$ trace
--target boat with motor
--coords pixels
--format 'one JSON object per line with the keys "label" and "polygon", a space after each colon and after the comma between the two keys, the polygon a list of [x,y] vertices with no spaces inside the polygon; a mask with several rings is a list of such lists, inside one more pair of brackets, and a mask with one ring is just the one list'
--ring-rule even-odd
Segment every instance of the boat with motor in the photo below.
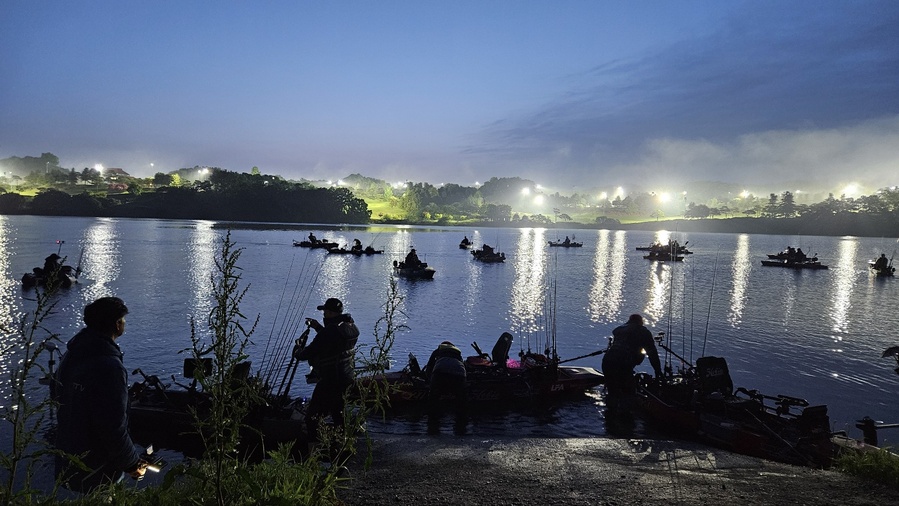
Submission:
{"label": "boat with motor", "polygon": [[652,251],[648,254],[643,256],[643,258],[651,261],[666,262],[679,262],[683,261],[685,257],[680,255],[673,254],[667,251]]}
{"label": "boat with motor", "polygon": [[869,261],[868,263],[870,271],[878,277],[894,277],[895,269],[893,266],[892,257],[888,259],[886,258],[885,254],[882,254],[878,259]]}
{"label": "boat with motor", "polygon": [[344,247],[337,247],[328,249],[328,253],[331,254],[345,255],[347,254],[357,256],[369,256],[377,254],[383,254],[384,250],[375,250],[372,246],[368,246],[362,249],[355,248],[357,249],[352,248],[348,249]]}
{"label": "boat with motor", "polygon": [[682,255],[693,254],[693,252],[687,249],[688,240],[682,246],[677,240],[669,240],[667,244],[663,244],[657,241],[647,246],[641,247],[636,247],[636,251],[646,251],[651,253],[666,253],[670,255]]}
{"label": "boat with motor", "polygon": [[823,264],[817,260],[817,257],[813,257],[804,261],[792,260],[782,259],[784,260],[762,260],[761,262],[763,266],[774,267],[779,267],[798,270],[806,269],[815,270],[821,270],[828,269],[828,266]]}
{"label": "boat with motor", "polygon": [[570,240],[567,236],[564,240],[548,241],[548,245],[551,247],[564,247],[562,248],[582,247],[584,243]]}
{"label": "boat with motor", "polygon": [[339,247],[338,243],[326,240],[317,240],[314,242],[307,240],[299,241],[293,240],[293,246],[314,249],[323,249],[328,250]]}
{"label": "boat with motor", "polygon": [[472,246],[472,242],[466,237],[468,236],[464,236],[463,240],[459,242],[459,248],[462,249],[470,249]]}
{"label": "boat with motor", "polygon": [[807,400],[783,395],[768,395],[742,387],[734,389],[725,358],[708,356],[697,359],[695,367],[680,359],[687,366],[674,374],[668,366],[663,377],[658,379],[643,373],[637,374],[636,402],[639,414],[664,430],[737,453],[793,464],[819,468],[829,466],[838,451],[833,441],[826,405],[810,406]]}
{"label": "boat with motor", "polygon": [[57,252],[52,254],[45,258],[44,266],[32,268],[32,272],[23,274],[21,280],[22,288],[45,287],[53,281],[56,285],[67,289],[77,282],[81,272],[81,262],[84,252],[83,248],[77,267],[74,267],[64,264],[64,258],[59,255],[61,248],[65,241],[57,241],[59,248]]}
{"label": "boat with motor", "polygon": [[[604,383],[602,373],[591,367],[561,365],[566,362],[600,354],[598,352],[567,360],[560,360],[556,354],[549,350],[544,354],[521,352],[518,360],[510,359],[508,354],[514,337],[506,332],[500,336],[490,354],[483,353],[476,342],[471,343],[477,354],[465,358],[468,403],[484,405],[488,403],[501,404],[508,403],[550,401],[583,393]],[[416,357],[410,353],[407,364],[402,370],[361,377],[359,381],[380,383],[388,393],[391,406],[395,408],[410,407],[424,404],[428,400],[429,386],[428,380]]]}
{"label": "boat with motor", "polygon": [[496,252],[494,248],[486,244],[484,244],[481,249],[474,250],[470,251],[474,259],[480,262],[487,263],[502,263],[505,259],[505,254],[501,252]]}
{"label": "boat with motor", "polygon": [[432,279],[437,271],[431,267],[425,262],[420,262],[414,265],[401,261],[393,260],[393,266],[394,274],[399,277],[414,279]]}
{"label": "boat with motor", "polygon": [[[198,386],[193,373],[201,366],[209,373],[212,366],[211,359],[196,360],[189,358],[184,360],[183,377],[194,381],[187,385],[178,383],[173,374],[171,384],[167,384],[154,375],[148,375],[138,368],[131,373],[140,377],[129,388],[129,430],[135,441],[192,454],[203,451],[202,441],[197,432],[197,415],[202,419],[207,418],[212,405],[211,397]],[[259,386],[258,392],[264,401],[251,409],[244,420],[240,438],[243,449],[250,454],[263,449],[272,449],[281,444],[298,442],[294,450],[297,455],[305,451],[308,440],[305,416],[306,405],[301,398],[291,398],[286,395],[275,395]],[[234,380],[255,384],[258,380],[250,376],[250,362],[244,362],[235,367]]]}

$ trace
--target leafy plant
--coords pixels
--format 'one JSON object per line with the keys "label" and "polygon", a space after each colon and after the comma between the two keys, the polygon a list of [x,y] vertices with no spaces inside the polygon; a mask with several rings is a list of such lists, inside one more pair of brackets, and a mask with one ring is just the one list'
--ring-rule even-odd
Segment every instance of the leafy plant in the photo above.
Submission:
{"label": "leafy plant", "polygon": [[[9,381],[9,402],[0,408],[3,423],[11,426],[11,448],[0,453],[0,464],[6,475],[0,493],[0,501],[4,504],[37,502],[42,494],[32,486],[35,471],[46,458],[57,453],[41,435],[47,432],[55,402],[49,395],[36,397],[30,393],[36,388],[43,388],[36,384],[39,377],[51,380],[50,369],[53,363],[53,353],[58,348],[59,336],[46,328],[42,323],[54,311],[55,303],[51,298],[60,286],[54,272],[43,289],[38,287],[36,291],[36,306],[35,311],[21,316],[17,332],[1,344],[0,355],[5,363],[10,364]],[[47,366],[43,365],[48,355]]]}
{"label": "leafy plant", "polygon": [[212,333],[212,341],[207,345],[199,334],[193,321],[191,325],[192,354],[199,363],[207,355],[212,357],[212,368],[208,374],[199,367],[194,376],[210,400],[208,410],[192,408],[197,430],[202,440],[206,451],[204,456],[213,466],[211,485],[220,505],[230,502],[225,493],[226,475],[242,468],[238,453],[241,430],[245,428],[244,420],[253,407],[263,402],[259,393],[241,372],[248,358],[246,350],[258,322],[258,315],[250,326],[245,325],[247,318],[240,312],[240,304],[249,287],[240,288],[240,269],[237,265],[242,249],[235,247],[229,232],[221,241],[219,256],[215,259],[216,273],[211,277],[212,293],[215,303],[208,317],[208,327]]}

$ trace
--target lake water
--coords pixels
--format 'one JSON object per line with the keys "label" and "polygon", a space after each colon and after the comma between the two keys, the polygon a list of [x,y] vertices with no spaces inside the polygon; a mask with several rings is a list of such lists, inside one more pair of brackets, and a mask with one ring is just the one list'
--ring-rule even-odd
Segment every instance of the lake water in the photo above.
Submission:
{"label": "lake water", "polygon": [[[866,263],[884,251],[889,257],[897,247],[895,238],[879,238],[669,233],[695,252],[680,264],[648,262],[635,247],[668,238],[668,233],[601,230],[420,228],[400,226],[340,227],[239,224],[232,228],[232,239],[243,252],[238,263],[247,293],[240,305],[247,318],[259,317],[251,351],[254,367],[280,372],[284,354],[295,336],[289,322],[303,316],[321,318],[315,307],[330,296],[342,299],[362,331],[361,341],[370,343],[390,285],[393,264],[414,246],[422,258],[438,271],[432,281],[397,280],[408,330],[397,337],[393,352],[393,369],[401,368],[410,352],[424,360],[437,344],[448,339],[473,355],[472,341],[488,351],[504,330],[514,334],[513,356],[526,347],[543,351],[554,316],[558,353],[564,360],[605,348],[612,330],[632,313],[643,313],[652,332],[665,331],[677,353],[693,361],[704,354],[727,357],[735,385],[808,399],[813,404],[828,404],[834,429],[849,429],[858,436],[853,422],[863,416],[899,423],[899,380],[893,360],[881,358],[883,349],[899,344],[899,314],[896,310],[899,280],[874,278]],[[138,368],[167,380],[180,373],[184,349],[190,347],[190,320],[204,321],[211,307],[210,280],[225,225],[206,221],[0,216],[0,325],[13,329],[20,313],[34,310],[33,293],[22,289],[18,280],[58,248],[69,264],[82,264],[80,283],[56,296],[57,308],[44,325],[66,340],[79,331],[83,306],[102,295],[123,297],[130,309],[127,332],[120,340],[128,369]],[[515,411],[473,420],[470,429],[474,435],[603,436],[602,394],[598,391],[554,410]],[[792,244],[830,265],[830,270],[796,271],[761,266],[761,259]],[[311,232],[346,246],[356,237],[385,254],[359,258],[292,246]],[[457,245],[465,234],[478,246],[486,242],[506,254],[505,264],[480,264]],[[426,425],[413,418],[376,423],[372,432],[424,433]],[[549,248],[546,243],[568,235],[585,244],[582,248]],[[290,393],[307,396],[312,392],[299,373]],[[600,356],[572,363],[600,368]],[[899,440],[899,431],[881,431],[881,440]],[[4,379],[10,363],[8,359],[1,365]]]}

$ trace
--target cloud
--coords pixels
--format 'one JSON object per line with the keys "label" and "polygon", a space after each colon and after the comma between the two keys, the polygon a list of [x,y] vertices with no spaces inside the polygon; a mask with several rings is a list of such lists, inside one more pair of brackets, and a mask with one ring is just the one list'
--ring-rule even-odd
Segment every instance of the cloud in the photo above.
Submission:
{"label": "cloud", "polygon": [[468,147],[467,154],[493,160],[498,166],[519,167],[537,172],[541,166],[555,171],[558,178],[572,185],[630,176],[657,177],[660,171],[677,172],[680,177],[751,180],[759,177],[781,179],[800,172],[812,177],[843,177],[850,172],[873,180],[884,179],[896,170],[896,121],[899,105],[899,2],[870,2],[862,6],[841,3],[799,4],[750,3],[711,34],[684,40],[633,60],[604,62],[573,78],[567,94],[526,114],[501,119],[487,128],[481,142]]}

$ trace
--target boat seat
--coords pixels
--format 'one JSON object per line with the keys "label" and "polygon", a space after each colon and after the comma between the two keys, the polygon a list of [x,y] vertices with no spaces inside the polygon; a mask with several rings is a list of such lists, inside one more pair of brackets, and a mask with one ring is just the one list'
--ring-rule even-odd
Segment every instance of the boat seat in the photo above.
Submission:
{"label": "boat seat", "polygon": [[700,394],[704,396],[708,396],[714,393],[718,393],[728,396],[733,395],[733,383],[730,376],[726,360],[722,357],[718,357],[709,356],[697,359],[696,364],[696,369],[700,382]]}
{"label": "boat seat", "polygon": [[499,367],[505,368],[509,357],[509,353],[513,339],[513,337],[509,332],[504,332],[498,339],[491,353],[492,362]]}

